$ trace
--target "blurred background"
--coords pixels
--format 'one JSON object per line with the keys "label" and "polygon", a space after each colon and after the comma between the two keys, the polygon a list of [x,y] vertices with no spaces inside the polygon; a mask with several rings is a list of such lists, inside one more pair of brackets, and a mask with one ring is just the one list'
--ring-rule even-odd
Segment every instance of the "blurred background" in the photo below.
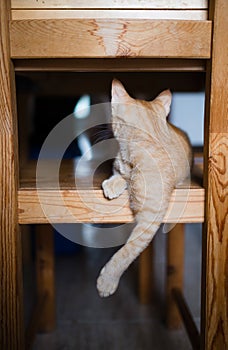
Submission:
{"label": "blurred background", "polygon": [[[177,330],[168,331],[164,322],[166,251],[167,235],[160,230],[156,236],[153,245],[153,268],[154,272],[151,302],[146,305],[140,304],[138,296],[138,260],[133,264],[125,274],[115,295],[107,299],[100,299],[96,290],[96,279],[101,268],[118,247],[103,249],[85,247],[72,242],[61,235],[55,229],[54,233],[55,251],[56,297],[57,317],[56,329],[50,333],[37,335],[33,349],[118,349],[184,349],[192,349],[183,327]],[[91,106],[110,101],[111,82],[114,77],[120,80],[132,97],[150,100],[163,90],[169,88],[174,95],[169,120],[187,132],[196,152],[201,152],[203,143],[204,87],[205,73],[152,72],[148,73],[96,72],[83,73],[31,72],[18,72],[16,76],[16,84],[18,105],[20,166],[25,168],[30,160],[36,160],[44,141],[54,126],[70,114],[75,115],[75,129],[83,129],[90,125]],[[184,294],[198,327],[200,323],[201,236],[201,224],[185,225],[185,265]],[[35,243],[36,225],[22,226],[23,261],[24,271],[25,319],[27,323],[35,298]],[[102,130],[94,128],[80,136],[70,144],[64,155],[65,159],[74,159],[85,154],[89,161],[98,155],[89,152],[90,147],[98,141],[97,135],[102,138]],[[75,224],[75,230],[83,235],[96,233],[97,225]],[[110,122],[110,109],[104,105],[100,124]],[[132,225],[117,226],[125,238],[130,233]],[[105,150],[100,152],[99,158],[105,157]]]}

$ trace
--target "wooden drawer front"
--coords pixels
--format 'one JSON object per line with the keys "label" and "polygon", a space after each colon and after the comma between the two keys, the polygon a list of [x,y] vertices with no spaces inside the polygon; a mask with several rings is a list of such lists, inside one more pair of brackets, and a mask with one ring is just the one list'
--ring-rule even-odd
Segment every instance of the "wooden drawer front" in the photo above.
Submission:
{"label": "wooden drawer front", "polygon": [[120,57],[137,57],[154,58],[158,57],[181,58],[209,58],[211,47],[211,21],[145,20],[103,19],[55,19],[51,20],[13,20],[11,23],[11,58],[64,58],[81,57],[85,58]]}

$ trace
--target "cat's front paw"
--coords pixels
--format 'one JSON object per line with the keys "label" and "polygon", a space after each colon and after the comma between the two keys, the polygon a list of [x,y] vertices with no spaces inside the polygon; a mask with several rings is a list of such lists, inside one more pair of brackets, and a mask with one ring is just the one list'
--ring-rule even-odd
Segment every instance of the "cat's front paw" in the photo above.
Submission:
{"label": "cat's front paw", "polygon": [[118,197],[118,195],[114,189],[113,186],[112,182],[108,179],[109,180],[104,180],[102,184],[102,186],[103,192],[105,197],[109,199],[113,199]]}
{"label": "cat's front paw", "polygon": [[102,186],[103,192],[105,197],[109,199],[113,199],[118,197],[122,194],[126,187],[126,183],[124,179],[121,176],[115,175],[108,179],[103,181]]}
{"label": "cat's front paw", "polygon": [[111,295],[115,292],[117,288],[119,283],[119,279],[115,279],[112,275],[113,274],[109,274],[106,267],[104,267],[101,271],[99,276],[97,280],[97,288],[100,296],[103,297],[107,297]]}

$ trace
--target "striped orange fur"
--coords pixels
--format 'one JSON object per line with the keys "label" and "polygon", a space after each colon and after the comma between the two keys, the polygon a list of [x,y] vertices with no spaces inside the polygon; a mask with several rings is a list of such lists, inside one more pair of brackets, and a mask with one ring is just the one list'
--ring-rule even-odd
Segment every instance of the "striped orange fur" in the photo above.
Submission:
{"label": "striped orange fur", "polygon": [[131,208],[135,217],[136,225],[126,243],[108,262],[101,271],[97,281],[97,287],[100,295],[105,297],[114,293],[118,286],[120,277],[128,267],[148,245],[153,238],[164,218],[173,189],[186,178],[190,176],[190,168],[192,160],[192,152],[188,137],[184,132],[167,122],[172,96],[169,90],[164,91],[152,101],[136,100],[129,96],[122,84],[115,79],[112,84],[112,126],[115,137],[119,144],[119,151],[114,164],[113,175],[101,184],[106,198],[112,199],[121,195],[126,188],[128,189]]}

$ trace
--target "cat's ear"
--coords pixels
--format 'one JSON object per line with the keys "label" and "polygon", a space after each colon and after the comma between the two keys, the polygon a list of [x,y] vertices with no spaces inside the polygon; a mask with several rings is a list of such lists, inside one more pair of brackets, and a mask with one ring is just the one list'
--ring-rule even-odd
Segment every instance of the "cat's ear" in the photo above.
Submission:
{"label": "cat's ear", "polygon": [[168,90],[170,89],[166,90],[161,93],[157,96],[156,101],[157,99],[161,102],[165,109],[166,115],[167,117],[168,115],[169,114],[172,100],[172,95],[170,90]]}
{"label": "cat's ear", "polygon": [[120,101],[125,102],[130,99],[130,96],[129,96],[121,82],[116,79],[115,78],[112,82],[112,94],[111,92],[112,98],[112,102],[117,103],[122,102]]}

